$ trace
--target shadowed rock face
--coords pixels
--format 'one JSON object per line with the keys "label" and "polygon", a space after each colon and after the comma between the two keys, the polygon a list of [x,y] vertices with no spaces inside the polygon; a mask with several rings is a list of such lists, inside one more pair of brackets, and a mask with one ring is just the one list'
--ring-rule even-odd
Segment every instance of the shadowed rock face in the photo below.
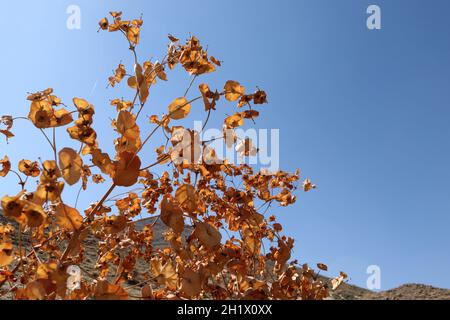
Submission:
{"label": "shadowed rock face", "polygon": [[[154,238],[153,241],[153,245],[158,248],[164,247],[168,245],[164,239],[163,233],[167,231],[167,227],[159,219],[153,227],[153,234]],[[137,230],[141,230],[147,225],[151,225],[155,222],[155,218],[145,218],[147,219],[138,220],[135,224],[136,231]],[[191,234],[193,230],[192,226],[185,226],[185,228],[183,232],[183,237],[186,238]]]}
{"label": "shadowed rock face", "polygon": [[[99,239],[90,234],[82,241],[84,249],[84,260],[80,266],[83,270],[83,276],[90,277],[87,275],[91,275],[97,277],[99,273],[95,267],[98,257],[98,247]],[[163,248],[168,245],[164,238],[163,232],[164,234],[168,229],[160,219],[153,226],[153,244],[154,248]],[[145,279],[141,276],[145,273],[149,272],[149,267],[147,262],[138,259],[135,270],[133,275],[134,279],[128,282],[129,285],[134,285]],[[155,218],[147,218],[135,222],[135,226],[136,230],[142,230],[147,225],[151,225],[155,222]],[[10,224],[15,227],[16,231],[19,229],[17,224],[5,218],[0,210],[0,224]],[[28,234],[22,234],[21,239],[23,248],[30,248],[31,245]],[[186,225],[183,234],[183,238],[186,239],[193,231],[193,226]],[[17,247],[19,242],[17,233],[10,237],[13,244]],[[140,288],[138,286],[129,292],[136,295],[140,295]],[[111,276],[107,279],[111,281],[114,277],[114,273],[115,267],[111,267]],[[124,249],[119,251],[120,256],[125,255],[127,250]],[[5,299],[10,299],[12,296],[2,297],[0,295],[0,300]],[[7,288],[6,283],[3,289]],[[45,260],[46,258],[42,256],[41,258]]]}
{"label": "shadowed rock face", "polygon": [[[347,284],[343,284],[339,289],[332,293],[330,299],[339,300],[450,300],[450,290],[437,288],[430,286],[418,284],[407,284],[391,290],[376,293],[359,287]],[[97,273],[94,267],[97,259],[98,240],[91,236],[84,241],[85,251],[85,260],[82,266],[92,275],[96,275]],[[153,228],[154,236],[153,245],[159,249],[167,245],[163,235],[167,228],[161,221],[157,221]],[[136,229],[142,230],[145,226],[154,223],[154,218],[147,218],[136,222]],[[136,268],[136,278],[139,279],[139,275],[148,271],[148,265],[139,261]],[[30,245],[28,235],[22,235],[22,242],[25,247]],[[186,238],[193,230],[191,226],[186,226],[183,236]],[[0,224],[4,224],[11,223],[0,212]],[[13,236],[12,239],[15,244],[17,244],[17,236]],[[323,277],[324,282],[329,279]],[[136,280],[129,283],[131,284],[136,283]]]}
{"label": "shadowed rock face", "polygon": [[[159,248],[165,247],[167,244],[164,238],[163,233],[167,231],[167,228],[161,220],[158,220],[153,227],[153,232],[154,238],[153,243],[154,247]],[[142,230],[146,225],[150,225],[154,223],[155,218],[146,218],[135,222],[135,228],[138,230]],[[0,211],[0,224],[10,224],[14,226],[18,230],[17,224],[7,219],[3,215]],[[192,226],[186,225],[183,233],[183,237],[186,238],[191,234],[193,230]],[[22,234],[22,244],[25,246],[30,245],[29,240],[29,236],[26,234]],[[98,241],[93,237],[88,237],[85,242],[88,244],[92,244]],[[17,234],[13,234],[11,238],[14,243],[18,242]]]}
{"label": "shadowed rock face", "polygon": [[437,288],[430,286],[419,284],[407,284],[387,291],[375,292],[355,286],[347,284],[343,284],[339,289],[331,293],[331,300],[450,300],[450,290]]}

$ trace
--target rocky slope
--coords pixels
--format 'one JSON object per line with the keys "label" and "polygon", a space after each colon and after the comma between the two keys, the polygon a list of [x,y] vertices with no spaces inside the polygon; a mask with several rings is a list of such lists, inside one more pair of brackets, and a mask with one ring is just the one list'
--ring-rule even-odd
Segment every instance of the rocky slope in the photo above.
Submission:
{"label": "rocky slope", "polygon": [[[437,288],[430,286],[419,284],[407,284],[391,290],[376,293],[350,284],[344,284],[339,289],[332,293],[330,300],[450,300],[450,290]],[[91,237],[85,240],[86,254],[85,262],[82,267],[92,275],[96,274],[94,267],[96,261],[97,241]],[[154,227],[154,245],[160,247],[166,246],[163,237],[166,227],[159,220]],[[150,218],[141,220],[136,223],[137,230],[143,228],[145,225],[153,223],[154,219]],[[0,224],[9,222],[0,214]],[[22,239],[25,246],[28,242],[26,236]],[[189,235],[191,231],[188,227],[184,234]],[[144,272],[147,270],[139,270],[139,265],[137,272]]]}

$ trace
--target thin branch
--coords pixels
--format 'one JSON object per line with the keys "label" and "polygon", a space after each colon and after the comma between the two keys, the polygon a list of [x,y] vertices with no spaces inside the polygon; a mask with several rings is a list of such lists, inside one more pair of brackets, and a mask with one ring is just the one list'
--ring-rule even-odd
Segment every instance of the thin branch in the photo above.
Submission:
{"label": "thin branch", "polygon": [[43,134],[50,145],[53,151],[54,149],[55,151],[55,148],[53,144],[45,132],[42,128],[39,128],[40,130]]}
{"label": "thin branch", "polygon": [[[22,271],[23,275],[25,275],[25,272],[23,263],[22,246],[22,228],[20,224],[19,225],[18,235],[19,241],[19,250],[20,260],[20,264]],[[25,253],[26,255],[26,252]]]}
{"label": "thin branch", "polygon": [[192,79],[189,85],[184,94],[184,97],[186,97],[193,84],[198,76],[199,75],[195,75]]}
{"label": "thin branch", "polygon": [[57,161],[57,155],[56,138],[56,128],[54,127],[52,128],[53,140],[53,145],[54,157],[56,163]]}
{"label": "thin branch", "polygon": [[141,286],[149,283],[150,282],[155,281],[156,278],[151,278],[149,279],[144,281],[124,288],[124,290],[129,290],[136,287],[140,287]]}
{"label": "thin branch", "polygon": [[144,168],[140,169],[140,171],[144,171],[149,169],[169,159],[169,155],[165,155],[163,158],[152,164]]}
{"label": "thin branch", "polygon": [[[42,246],[52,240],[60,234],[62,232],[57,232],[52,236],[48,238],[45,239],[42,243],[38,245],[33,247],[35,249],[41,248]],[[20,266],[20,264],[17,264],[11,271],[12,274],[15,274],[18,270]],[[7,282],[7,278],[3,279],[5,280],[0,281],[0,288]],[[27,254],[26,258],[28,258],[35,253],[32,250],[31,252]]]}
{"label": "thin branch", "polygon": [[203,126],[202,127],[202,131],[205,129],[208,122],[210,118],[211,113],[211,109],[209,109],[208,112],[207,117]]}
{"label": "thin branch", "polygon": [[24,182],[21,176],[14,170],[11,170],[10,168],[10,172],[14,173],[18,178],[21,181],[17,184],[21,185],[22,190],[24,190],[27,179]]}
{"label": "thin branch", "polygon": [[74,206],[75,210],[77,207],[78,203],[81,192],[83,188],[83,186],[80,186],[80,187],[77,194],[76,199]]}
{"label": "thin branch", "polygon": [[[75,231],[66,248],[61,258],[60,257],[60,262],[61,264],[66,260],[72,249],[79,239],[80,236],[83,229],[81,227]],[[98,211],[105,201],[115,188],[116,184],[113,183],[106,193],[104,195],[102,198],[86,217],[88,220],[92,218],[96,211]]]}

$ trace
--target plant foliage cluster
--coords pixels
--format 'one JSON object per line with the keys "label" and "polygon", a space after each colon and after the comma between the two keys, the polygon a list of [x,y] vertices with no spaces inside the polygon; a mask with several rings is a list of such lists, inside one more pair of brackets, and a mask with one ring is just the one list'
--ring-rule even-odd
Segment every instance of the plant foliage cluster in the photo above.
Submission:
{"label": "plant foliage cluster", "polygon": [[[206,120],[205,126],[220,104],[230,104],[225,108],[236,109],[235,113],[225,118],[222,139],[245,158],[258,152],[250,140],[237,138],[234,129],[258,118],[259,112],[254,108],[267,102],[266,92],[259,89],[249,95],[238,81],[227,81],[222,90],[213,90],[205,83],[198,85],[198,95],[188,99],[194,83],[201,75],[214,72],[222,63],[209,54],[194,35],[183,44],[171,34],[167,53],[161,61],[139,61],[136,49],[140,41],[142,19],[122,20],[122,12],[111,12],[111,17],[100,20],[100,29],[123,34],[135,61],[130,71],[121,63],[109,79],[110,86],[127,85],[132,93],[130,100],[115,99],[110,103],[118,113],[111,124],[117,135],[114,141],[115,155],[111,156],[99,146],[95,126],[95,107],[85,99],[73,98],[73,107],[67,105],[49,89],[28,95],[29,112],[27,117],[1,116],[2,134],[13,139],[13,124],[20,119],[28,120],[41,132],[53,151],[48,160],[21,160],[14,169],[6,155],[1,162],[0,176],[17,175],[21,189],[14,195],[5,195],[1,200],[3,214],[11,223],[0,226],[0,295],[10,294],[19,299],[320,299],[328,297],[330,284],[322,282],[311,268],[290,260],[294,239],[281,235],[282,227],[274,215],[265,214],[274,202],[286,207],[297,201],[293,193],[300,183],[305,192],[316,187],[307,179],[301,182],[299,171],[293,174],[281,171],[273,173],[259,172],[247,164],[236,165],[219,160],[209,141],[201,141],[197,131],[177,125],[177,121],[188,116],[195,101],[204,106]],[[173,100],[164,115],[148,117],[150,129],[147,134],[137,123],[152,90],[162,81],[168,81],[167,73],[178,65],[191,76],[192,80],[184,95]],[[88,190],[90,184],[105,184],[105,195],[81,213],[63,201],[63,189],[81,184],[80,192]],[[71,288],[69,267],[81,265],[85,258],[84,240],[89,236],[96,238],[99,244],[96,264],[97,276],[84,274],[77,287]],[[168,226],[165,235],[168,245],[165,249],[152,246],[154,223],[137,230],[134,223],[143,211]],[[156,151],[154,160],[147,163],[140,156],[142,149],[160,129],[167,138]],[[139,275],[142,280],[135,286],[141,289],[140,295],[132,295],[126,284],[135,277],[138,260],[145,264],[147,270]],[[56,142],[62,126],[77,146],[58,148]],[[137,187],[138,192],[130,191],[119,195],[113,206],[105,206],[117,187]],[[330,283],[335,289],[347,277],[343,273]],[[169,168],[161,174],[152,173],[149,169],[164,165]],[[192,227],[192,232],[186,239],[182,235],[187,225]],[[32,245],[24,246],[22,240],[26,234]],[[11,242],[12,235],[18,235],[18,243]],[[326,265],[318,264],[318,269],[327,270]]]}

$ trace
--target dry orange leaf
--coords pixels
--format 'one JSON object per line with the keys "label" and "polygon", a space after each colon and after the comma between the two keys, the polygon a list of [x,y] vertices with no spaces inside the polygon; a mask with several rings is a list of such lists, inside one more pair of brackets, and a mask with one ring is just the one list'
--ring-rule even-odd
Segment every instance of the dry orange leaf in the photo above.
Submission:
{"label": "dry orange leaf", "polygon": [[167,286],[168,289],[172,290],[176,290],[178,281],[178,276],[173,265],[171,261],[167,261],[164,265],[160,259],[155,258],[151,260],[151,272],[155,277],[158,284]]}
{"label": "dry orange leaf", "polygon": [[31,177],[35,177],[39,176],[40,172],[40,170],[38,162],[33,162],[29,160],[24,160],[26,159],[22,160],[21,160],[18,165],[19,171],[26,175],[27,176]]}
{"label": "dry orange leaf", "polygon": [[139,128],[136,123],[135,116],[130,112],[126,110],[123,110],[119,112],[116,123],[117,131],[121,134],[127,139],[133,140],[137,140],[140,136],[140,132]]}
{"label": "dry orange leaf", "polygon": [[124,230],[127,225],[128,220],[125,216],[119,215],[121,216],[113,216],[105,217],[104,219],[105,231],[109,234],[115,234],[120,232]]}
{"label": "dry orange leaf", "polygon": [[4,134],[7,140],[10,138],[14,137],[14,135],[11,131],[2,129],[0,131],[1,134],[2,132],[3,136]]}
{"label": "dry orange leaf", "polygon": [[21,198],[22,194],[13,197],[5,196],[1,199],[1,205],[3,210],[3,214],[8,218],[19,219],[22,215],[22,211],[25,203],[24,202]]}
{"label": "dry orange leaf", "polygon": [[154,66],[154,71],[159,79],[164,80],[162,81],[167,81],[167,74],[164,72],[164,68],[162,64],[161,66],[161,63],[157,61]]}
{"label": "dry orange leaf", "polygon": [[127,82],[128,86],[134,89],[137,89],[138,86],[137,81],[135,76],[134,76],[127,78]]}
{"label": "dry orange leaf", "polygon": [[229,129],[233,129],[237,127],[245,125],[244,124],[244,119],[241,114],[242,113],[237,113],[235,114],[230,116],[225,119],[225,124],[228,130]]}
{"label": "dry orange leaf", "polygon": [[171,228],[177,233],[182,233],[184,229],[184,222],[183,213],[180,207],[173,200],[169,195],[165,195],[161,203],[161,219],[165,224]]}
{"label": "dry orange leaf", "polygon": [[205,111],[208,111],[212,109],[215,110],[216,104],[216,100],[217,102],[220,98],[220,94],[216,91],[217,92],[212,92],[209,87],[208,85],[203,83],[199,85],[199,89],[202,95],[203,100],[205,108]]}
{"label": "dry orange leaf", "polygon": [[70,112],[63,108],[60,109],[55,111],[54,110],[50,125],[52,127],[57,127],[64,126],[72,122],[73,120],[72,116]]}
{"label": "dry orange leaf", "polygon": [[191,213],[194,213],[198,208],[198,198],[195,189],[192,185],[188,184],[184,184],[177,189],[175,196],[176,199],[183,209],[184,208],[187,212]]}
{"label": "dry orange leaf", "polygon": [[26,219],[26,223],[28,227],[32,228],[36,228],[41,226],[45,221],[47,217],[47,215],[41,206],[36,204],[32,202],[26,201],[23,209],[23,213]]}
{"label": "dry orange leaf", "polygon": [[215,64],[218,66],[221,66],[221,62],[214,57],[215,56],[210,56],[210,60]]}
{"label": "dry orange leaf", "polygon": [[93,149],[91,153],[92,155],[92,160],[93,164],[97,166],[104,174],[112,175],[114,168],[113,164],[108,154],[106,153],[101,153],[103,152],[99,149]]}
{"label": "dry orange leaf", "polygon": [[305,192],[307,192],[311,190],[316,188],[316,185],[313,184],[310,180],[311,179],[306,179],[303,184],[303,188]]}
{"label": "dry orange leaf", "polygon": [[56,165],[56,161],[52,160],[45,160],[43,164],[43,168],[41,178],[40,178],[42,183],[43,182],[53,181],[62,176],[58,166]]}
{"label": "dry orange leaf", "polygon": [[341,271],[339,276],[336,278],[331,280],[332,288],[334,290],[335,290],[341,286],[344,282],[347,277],[349,277],[345,273]]}
{"label": "dry orange leaf", "polygon": [[105,281],[99,281],[96,286],[95,289],[94,298],[97,300],[128,300],[129,297],[128,294],[121,286],[117,285],[110,284],[109,282]]}
{"label": "dry orange leaf", "polygon": [[78,182],[82,174],[83,161],[79,154],[75,150],[66,147],[59,152],[59,166],[62,173],[62,176],[69,185],[73,185]]}
{"label": "dry orange leaf", "polygon": [[0,243],[0,267],[4,267],[9,265],[14,259],[13,252],[13,247],[12,243]]}
{"label": "dry orange leaf", "polygon": [[58,201],[63,190],[64,186],[64,182],[60,181],[49,181],[47,182],[42,182],[39,184],[37,189],[33,197],[33,202],[37,203],[42,205],[44,202],[49,201]]}
{"label": "dry orange leaf", "polygon": [[317,266],[320,270],[324,271],[328,271],[328,266],[322,263],[318,263]]}
{"label": "dry orange leaf", "polygon": [[192,297],[198,295],[202,290],[202,275],[198,272],[196,272],[191,269],[185,269],[180,276],[181,276],[181,281],[180,290],[188,297]]}
{"label": "dry orange leaf", "polygon": [[94,106],[92,105],[84,99],[80,98],[73,98],[73,102],[79,112],[83,114],[90,113],[88,114],[93,114],[94,112]]}
{"label": "dry orange leaf", "polygon": [[136,45],[139,43],[140,35],[140,28],[137,26],[132,26],[128,28],[127,35],[128,40],[134,45]]}
{"label": "dry orange leaf", "polygon": [[1,168],[0,173],[0,177],[5,177],[9,172],[11,168],[11,164],[9,160],[8,156],[6,156],[1,160],[0,161]]}
{"label": "dry orange leaf", "polygon": [[125,76],[126,74],[126,70],[124,65],[120,63],[116,69],[114,75],[115,76],[109,77],[109,81],[111,86],[114,87],[116,83],[120,83]]}
{"label": "dry orange leaf", "polygon": [[267,103],[267,96],[265,91],[259,90],[253,94],[253,100],[255,104],[262,104]]}
{"label": "dry orange leaf", "polygon": [[242,231],[243,239],[242,239],[244,243],[246,249],[250,251],[253,254],[259,254],[260,248],[260,243],[255,235],[254,231],[248,228],[247,228]]}
{"label": "dry orange leaf", "polygon": [[189,114],[191,109],[191,105],[188,102],[185,97],[181,97],[176,99],[168,106],[169,117],[175,120],[177,120],[185,118]]}
{"label": "dry orange leaf", "polygon": [[115,184],[118,186],[128,187],[133,185],[137,182],[139,175],[141,164],[139,157],[134,153],[123,151],[118,156],[118,160],[114,162],[114,170],[112,174],[112,178]]}
{"label": "dry orange leaf", "polygon": [[170,34],[169,33],[168,37],[171,42],[178,42],[179,40],[179,39]]}
{"label": "dry orange leaf", "polygon": [[195,224],[194,236],[201,242],[199,243],[203,244],[207,249],[212,249],[219,245],[221,241],[222,236],[221,234],[215,227],[208,223],[204,222],[199,222]]}
{"label": "dry orange leaf", "polygon": [[243,118],[249,119],[253,119],[258,117],[259,116],[259,112],[255,110],[246,110],[240,113],[241,114]]}
{"label": "dry orange leaf", "polygon": [[47,128],[51,127],[51,123],[53,115],[53,109],[50,103],[46,99],[41,101],[32,101],[30,108],[30,113],[29,111],[28,117],[37,128]]}
{"label": "dry orange leaf", "polygon": [[107,30],[109,25],[108,19],[106,17],[104,18],[101,20],[100,19],[99,25],[102,30]]}
{"label": "dry orange leaf", "polygon": [[89,146],[94,146],[96,143],[97,134],[93,128],[87,125],[74,125],[76,126],[68,127],[67,131],[71,137],[72,138],[79,141],[84,143]]}
{"label": "dry orange leaf", "polygon": [[233,102],[237,100],[242,96],[245,94],[245,89],[244,87],[239,84],[241,83],[232,80],[228,80],[230,81],[227,81],[224,87],[225,95],[225,97],[228,101]]}
{"label": "dry orange leaf", "polygon": [[146,284],[143,288],[142,286],[141,293],[141,297],[144,299],[154,299],[154,295],[153,290],[151,286],[151,285]]}
{"label": "dry orange leaf", "polygon": [[76,209],[64,204],[60,204],[56,207],[55,214],[56,222],[58,226],[64,229],[69,231],[73,231],[78,230],[81,226],[83,222],[83,218],[80,213]]}

